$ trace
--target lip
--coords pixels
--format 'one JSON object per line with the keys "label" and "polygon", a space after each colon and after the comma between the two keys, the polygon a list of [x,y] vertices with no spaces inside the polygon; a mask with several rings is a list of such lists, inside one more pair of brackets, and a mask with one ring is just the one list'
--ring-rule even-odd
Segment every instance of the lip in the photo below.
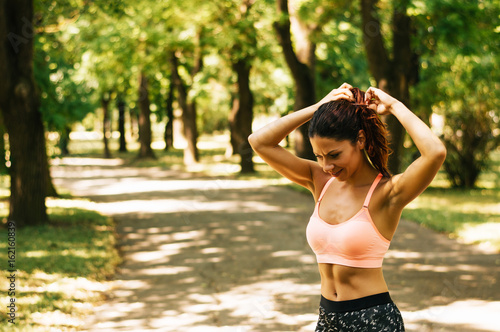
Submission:
{"label": "lip", "polygon": [[335,173],[331,172],[331,175],[334,177],[338,177],[341,172],[343,169],[341,169]]}

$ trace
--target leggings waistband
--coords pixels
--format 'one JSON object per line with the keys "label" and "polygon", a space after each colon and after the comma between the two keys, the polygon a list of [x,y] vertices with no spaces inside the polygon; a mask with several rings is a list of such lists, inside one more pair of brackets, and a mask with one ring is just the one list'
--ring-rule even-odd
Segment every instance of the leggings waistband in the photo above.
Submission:
{"label": "leggings waistband", "polygon": [[342,312],[355,311],[372,307],[378,305],[385,304],[393,302],[388,292],[376,294],[356,299],[344,301],[332,301],[327,299],[321,296],[320,304],[322,308],[328,312],[334,312],[338,313]]}

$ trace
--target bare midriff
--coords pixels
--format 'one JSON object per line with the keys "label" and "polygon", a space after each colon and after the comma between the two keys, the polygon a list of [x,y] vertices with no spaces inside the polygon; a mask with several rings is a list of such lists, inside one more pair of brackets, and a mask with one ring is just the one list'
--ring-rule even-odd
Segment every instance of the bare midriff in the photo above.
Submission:
{"label": "bare midriff", "polygon": [[318,264],[321,277],[321,294],[327,299],[333,301],[343,301],[356,299],[375,294],[387,292],[388,288],[382,273],[382,268],[357,268],[331,264],[322,263]]}

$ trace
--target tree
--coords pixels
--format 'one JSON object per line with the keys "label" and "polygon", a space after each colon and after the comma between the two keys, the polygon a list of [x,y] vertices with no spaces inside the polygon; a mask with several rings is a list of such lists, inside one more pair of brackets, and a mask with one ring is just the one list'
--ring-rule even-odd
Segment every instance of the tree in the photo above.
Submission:
{"label": "tree", "polygon": [[165,127],[164,137],[165,145],[165,151],[167,151],[173,147],[173,132],[174,110],[173,106],[174,96],[174,85],[170,77],[168,91],[166,101],[166,113],[167,121]]}
{"label": "tree", "polygon": [[[400,0],[393,1],[392,21],[390,25],[392,34],[392,45],[388,48],[392,50],[392,57],[384,44],[388,38],[384,38],[383,31],[376,6],[378,0],[361,0],[360,3],[365,50],[370,71],[376,81],[378,86],[409,107],[410,103],[410,87],[417,83],[419,63],[417,54],[413,48],[411,41],[413,30],[411,18],[407,13],[409,1],[405,0]],[[391,147],[393,151],[389,159],[389,168],[392,173],[399,173],[403,154],[403,146],[405,134],[404,128],[394,116],[390,115],[385,118],[391,137]]]}
{"label": "tree", "polygon": [[[310,35],[313,29],[318,29],[319,25],[312,28],[302,23],[298,17],[295,17],[298,34],[297,53],[294,49],[292,41],[290,16],[288,0],[277,0],[277,7],[279,18],[274,25],[283,53],[285,59],[291,72],[295,85],[295,96],[294,111],[298,110],[316,103],[315,88],[315,53],[316,45],[311,40]],[[308,125],[304,124],[295,131],[295,151],[298,157],[314,160],[314,154],[308,138]]]}
{"label": "tree", "polygon": [[231,134],[237,143],[240,159],[241,173],[250,173],[254,172],[253,155],[253,151],[248,141],[248,137],[252,131],[253,109],[254,100],[252,92],[250,88],[250,81],[249,79],[251,66],[248,61],[249,60],[241,59],[233,63],[233,68],[237,75],[237,97],[233,99],[233,108],[230,119],[231,127]]}
{"label": "tree", "polygon": [[[445,126],[443,134],[443,139],[448,151],[448,156],[444,164],[444,168],[452,187],[474,188],[479,176],[488,166],[489,156],[500,144],[499,123],[500,113],[497,102],[498,98],[492,97],[495,93],[496,89],[486,84],[487,80],[478,81],[478,77],[466,71],[468,66],[463,66],[462,70],[449,73],[449,78],[454,80],[455,84],[453,89],[446,88],[446,94],[449,98],[435,109],[445,116]],[[456,58],[456,62],[467,61],[472,59]],[[485,69],[495,67],[485,65]],[[495,73],[497,70],[487,73]]]}
{"label": "tree", "polygon": [[126,140],[125,129],[125,112],[126,104],[124,100],[123,101],[123,97],[119,96],[117,99],[118,117],[118,129],[120,134],[119,143],[119,151],[122,152],[127,152]]}
{"label": "tree", "polygon": [[436,126],[447,148],[447,158],[444,164],[444,169],[452,187],[471,188],[475,187],[479,175],[488,168],[490,153],[496,149],[500,142],[500,96],[496,92],[500,87],[499,65],[500,44],[498,44],[498,18],[500,14],[499,2],[461,2],[435,1],[426,3],[427,7],[419,8],[418,21],[425,28],[420,28],[418,38],[426,43],[421,43],[421,81],[412,93],[420,108],[430,110],[444,120],[443,126]]}
{"label": "tree", "polygon": [[6,152],[7,152],[5,148],[6,144],[5,136],[6,132],[6,130],[3,119],[1,115],[1,110],[0,113],[0,163],[0,174],[4,174],[2,175],[8,174],[7,160],[6,157],[7,157]]}
{"label": "tree", "polygon": [[[174,101],[168,97],[165,87],[168,83],[162,73],[167,73],[176,89],[178,102],[182,111],[182,120],[184,127],[184,132],[188,143],[184,153],[184,164],[196,163],[200,158],[196,144],[198,139],[196,97],[191,88],[195,77],[203,68],[203,59],[201,43],[202,24],[197,25],[198,15],[204,12],[198,2],[165,1],[161,2],[149,0],[139,2],[124,0],[126,7],[124,16],[120,21],[126,22],[125,28],[132,31],[123,39],[128,40],[127,44],[132,45],[130,57],[132,59],[134,71],[142,77],[138,80],[143,84],[143,93],[138,103],[140,110],[146,111],[146,104],[155,105],[155,110],[160,108],[157,106],[167,99],[167,109]],[[144,125],[150,123],[143,112],[142,119]],[[149,129],[142,129],[143,137],[146,133]],[[147,83],[148,93],[144,91]],[[174,120],[169,116],[169,121]],[[191,17],[187,21],[185,17]],[[163,94],[163,98],[158,97]],[[157,118],[162,118],[161,114]]]}
{"label": "tree", "polygon": [[145,54],[139,41],[142,30],[137,28],[137,18],[126,14],[126,10],[134,9],[125,0],[111,3],[99,0],[84,3],[88,7],[75,23],[68,26],[68,30],[77,31],[77,35],[73,36],[71,42],[77,45],[86,45],[85,49],[77,49],[78,58],[79,76],[85,77],[88,86],[92,87],[94,98],[103,110],[103,141],[105,158],[112,154],[108,145],[111,128],[111,120],[110,115],[114,104],[118,109],[118,128],[120,132],[120,144],[119,151],[126,151],[124,113],[128,106],[131,116],[131,124],[135,122],[134,111],[138,102],[137,91],[139,91],[140,75],[138,59]]}
{"label": "tree", "polygon": [[11,179],[11,187],[9,219],[14,221],[20,226],[46,223],[48,219],[45,202],[46,195],[48,166],[42,117],[39,107],[40,100],[35,83],[33,69],[34,39],[35,33],[33,25],[34,5],[32,0],[21,0],[16,2],[4,1],[0,6],[0,39],[3,45],[0,49],[0,72],[4,73],[0,84],[0,107],[9,136],[11,159],[10,175]]}
{"label": "tree", "polygon": [[[41,96],[40,103],[40,110],[46,130],[58,132],[59,136],[58,146],[62,155],[69,154],[68,146],[72,124],[82,120],[87,114],[93,110],[93,104],[90,100],[91,90],[86,83],[80,79],[76,69],[78,62],[77,54],[78,44],[73,42],[74,33],[65,28],[74,23],[87,8],[80,0],[68,0],[55,5],[40,1],[35,2],[34,17],[36,33],[34,37],[34,72],[35,82]],[[52,182],[48,161],[45,170],[47,181],[47,196],[57,197],[58,195]]]}
{"label": "tree", "polygon": [[51,6],[45,2],[37,2],[38,6],[34,9],[37,22],[37,33],[35,37],[34,72],[36,83],[40,91],[41,99],[40,108],[47,131],[60,133],[58,145],[62,155],[69,154],[69,136],[73,124],[83,120],[87,114],[94,111],[96,104],[92,97],[93,90],[88,84],[80,70],[82,44],[78,42],[77,30],[72,28],[77,18],[81,17],[84,8],[75,11],[71,3],[59,3],[55,6]]}
{"label": "tree", "polygon": [[[172,72],[171,75],[173,82],[177,89],[178,102],[182,110],[182,115],[183,131],[187,144],[184,150],[184,164],[189,165],[199,161],[199,152],[197,147],[198,131],[196,120],[197,120],[196,103],[195,98],[188,98],[188,87],[182,78],[179,73],[179,60],[176,54],[172,53],[170,57],[171,68]],[[197,51],[195,54],[194,66],[190,72],[190,79],[192,80],[197,73],[200,72],[203,65],[201,51]]]}
{"label": "tree", "polygon": [[435,78],[438,82],[439,90],[436,94],[442,99],[433,106],[434,112],[444,117],[444,126],[442,130],[442,138],[447,148],[448,153],[444,165],[444,169],[450,182],[453,187],[468,188],[474,188],[480,174],[489,167],[490,153],[500,145],[500,109],[498,105],[500,99],[495,92],[499,87],[500,79],[497,56],[493,54],[459,55],[449,59],[450,63],[440,64],[451,69],[443,72]]}
{"label": "tree", "polygon": [[229,115],[230,135],[230,141],[233,154],[240,154],[241,173],[254,173],[253,151],[247,140],[252,131],[254,99],[250,84],[250,74],[254,60],[257,56],[257,32],[255,27],[256,15],[251,12],[254,2],[249,0],[237,0],[218,4],[215,16],[215,21],[223,26],[223,33],[217,35],[218,40],[216,44],[234,72],[235,80],[235,89],[231,93],[232,108]]}
{"label": "tree", "polygon": [[111,153],[109,147],[109,139],[111,136],[111,121],[109,115],[110,111],[109,110],[109,105],[111,101],[111,93],[107,92],[104,92],[101,97],[101,107],[103,115],[103,129],[103,135],[104,157],[107,158],[111,158]]}
{"label": "tree", "polygon": [[138,102],[140,111],[139,114],[139,132],[140,148],[138,158],[142,159],[147,158],[151,158],[156,159],[155,155],[151,147],[152,139],[151,127],[150,114],[151,114],[150,107],[149,92],[148,79],[145,73],[141,70],[140,77]]}
{"label": "tree", "polygon": [[[316,103],[316,71],[317,61],[316,52],[318,42],[324,40],[323,27],[334,19],[341,19],[348,2],[344,0],[331,1],[317,0],[308,2],[296,0],[277,0],[278,20],[273,24],[286,61],[291,73],[295,86],[295,96],[294,111],[298,110]],[[295,130],[295,151],[298,156],[309,159],[315,159],[308,137],[308,123]]]}

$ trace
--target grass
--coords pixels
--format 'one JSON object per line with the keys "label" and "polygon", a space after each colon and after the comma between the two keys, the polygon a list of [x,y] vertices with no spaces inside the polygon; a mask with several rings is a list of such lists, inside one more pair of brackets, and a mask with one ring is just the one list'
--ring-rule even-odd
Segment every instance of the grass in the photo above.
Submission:
{"label": "grass", "polygon": [[[108,285],[107,281],[113,274],[120,261],[119,255],[115,247],[114,224],[110,218],[101,215],[93,210],[93,205],[90,201],[71,199],[48,199],[47,203],[50,223],[46,225],[25,227],[16,229],[16,251],[15,264],[17,269],[16,276],[15,298],[17,307],[15,325],[9,323],[4,309],[0,321],[0,331],[73,331],[81,327],[94,306],[104,300]],[[1,285],[1,303],[8,303],[11,297],[7,292],[10,286],[7,277],[11,274],[3,268]],[[7,203],[4,199],[0,204],[0,213],[3,217],[8,214]],[[7,252],[7,241],[0,241],[1,252]],[[5,218],[1,228],[6,228]]]}
{"label": "grass", "polygon": [[477,244],[500,252],[500,151],[493,153],[489,170],[481,175],[478,182],[478,187],[474,189],[462,189],[450,188],[444,174],[440,173],[426,191],[406,207],[402,217],[418,222],[429,228],[446,233],[451,237],[456,238],[464,242]]}

